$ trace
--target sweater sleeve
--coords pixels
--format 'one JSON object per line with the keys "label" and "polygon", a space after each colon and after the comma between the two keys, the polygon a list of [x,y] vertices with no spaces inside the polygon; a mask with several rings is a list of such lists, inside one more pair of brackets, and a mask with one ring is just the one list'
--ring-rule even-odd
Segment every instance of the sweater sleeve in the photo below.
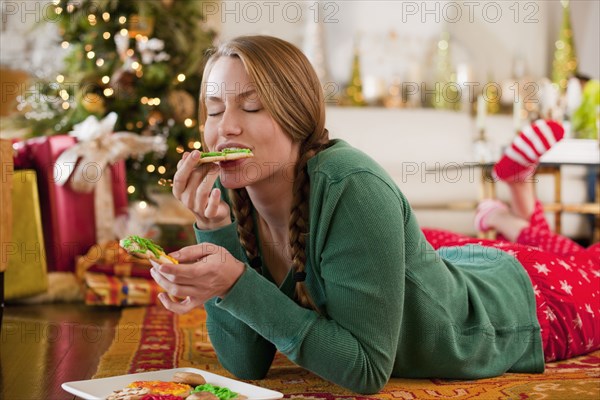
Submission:
{"label": "sweater sleeve", "polygon": [[[212,344],[217,354],[219,361],[223,367],[241,379],[261,379],[265,377],[271,365],[276,350],[274,345],[261,336],[247,324],[239,319],[234,317],[228,312],[216,306],[216,297],[205,303],[207,314],[206,326]],[[239,260],[245,261],[246,257],[237,235],[237,222],[219,229],[208,231],[201,231],[194,225],[195,232],[198,243],[212,243],[224,247]]]}
{"label": "sweater sleeve", "polygon": [[216,308],[224,310],[254,329],[294,362],[328,380],[360,393],[376,393],[389,381],[395,359],[402,316],[405,266],[404,261],[404,227],[403,210],[406,205],[398,192],[377,177],[368,173],[355,173],[339,181],[334,181],[323,187],[310,187],[320,192],[325,199],[316,211],[319,226],[312,231],[310,241],[312,270],[306,280],[312,295],[319,287],[325,297],[323,315],[299,306],[276,287],[248,268],[224,299],[215,301]]}

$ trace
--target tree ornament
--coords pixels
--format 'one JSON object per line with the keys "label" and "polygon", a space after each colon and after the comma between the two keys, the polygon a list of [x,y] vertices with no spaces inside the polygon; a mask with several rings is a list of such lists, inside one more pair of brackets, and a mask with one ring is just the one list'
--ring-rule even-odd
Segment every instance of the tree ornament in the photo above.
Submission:
{"label": "tree ornament", "polygon": [[122,69],[118,69],[113,75],[110,79],[109,87],[115,90],[118,94],[123,94],[134,95],[135,89],[134,87],[136,79],[135,72],[130,70]]}
{"label": "tree ornament", "polygon": [[106,111],[105,102],[103,98],[99,95],[95,93],[88,93],[83,96],[84,97],[81,104],[84,109],[90,113],[100,115],[104,114]]}
{"label": "tree ornament", "polygon": [[182,123],[187,119],[193,117],[196,111],[196,102],[193,96],[191,96],[188,92],[181,90],[174,90],[169,94],[168,99],[168,104],[172,107],[173,111],[173,117],[178,123]]}
{"label": "tree ornament", "polygon": [[157,38],[153,38],[148,40],[137,40],[136,47],[141,56],[142,63],[147,65],[156,62],[167,61],[171,58],[167,53],[163,51],[165,46],[165,42]]}
{"label": "tree ornament", "polygon": [[129,17],[128,33],[130,38],[136,38],[137,35],[148,37],[153,34],[155,22],[155,18],[151,16],[135,14]]}

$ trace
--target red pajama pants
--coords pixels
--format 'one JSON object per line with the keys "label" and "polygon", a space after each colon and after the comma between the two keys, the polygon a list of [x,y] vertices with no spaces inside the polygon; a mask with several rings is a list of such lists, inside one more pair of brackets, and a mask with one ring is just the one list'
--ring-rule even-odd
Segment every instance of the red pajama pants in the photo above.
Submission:
{"label": "red pajama pants", "polygon": [[600,242],[586,249],[568,239],[552,232],[544,216],[542,205],[538,202],[530,221],[530,226],[523,230],[515,243],[502,240],[486,240],[473,238],[447,231],[431,229],[423,229],[426,238],[435,249],[445,246],[456,246],[473,243],[500,249],[510,253],[521,263],[531,279],[536,299],[537,317],[540,323],[545,357],[546,362],[565,359],[590,352],[600,348]]}

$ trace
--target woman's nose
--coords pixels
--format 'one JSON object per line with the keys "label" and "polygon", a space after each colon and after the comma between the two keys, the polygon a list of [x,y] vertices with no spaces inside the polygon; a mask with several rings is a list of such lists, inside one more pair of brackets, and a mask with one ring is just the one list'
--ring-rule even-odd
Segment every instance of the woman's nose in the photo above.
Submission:
{"label": "woman's nose", "polygon": [[240,121],[235,112],[235,110],[225,110],[222,116],[219,126],[219,134],[223,136],[234,135],[238,135],[243,131]]}

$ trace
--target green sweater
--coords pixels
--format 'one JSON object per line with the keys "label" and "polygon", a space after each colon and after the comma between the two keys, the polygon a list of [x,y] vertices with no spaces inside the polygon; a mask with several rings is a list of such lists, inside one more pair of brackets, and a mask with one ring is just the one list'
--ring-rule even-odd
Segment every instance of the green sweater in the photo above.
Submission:
{"label": "green sweater", "polygon": [[[262,276],[247,265],[244,273],[224,298],[213,298],[206,303],[208,332],[221,364],[240,379],[261,379],[267,374],[277,349],[292,361],[326,379],[359,393],[379,392],[391,377],[472,379],[496,376],[507,372],[543,372],[544,365],[539,324],[536,317],[534,294],[529,278],[515,258],[499,250],[473,245],[435,250],[426,242],[407,200],[386,172],[372,159],[338,139],[335,144],[309,161],[310,191],[310,228],[307,247],[306,284],[313,298],[323,311],[322,316],[293,302],[294,284],[291,272],[278,288],[264,267]],[[239,259],[248,262],[237,236],[235,223],[213,231],[196,230],[197,242],[210,242],[224,247]]]}

